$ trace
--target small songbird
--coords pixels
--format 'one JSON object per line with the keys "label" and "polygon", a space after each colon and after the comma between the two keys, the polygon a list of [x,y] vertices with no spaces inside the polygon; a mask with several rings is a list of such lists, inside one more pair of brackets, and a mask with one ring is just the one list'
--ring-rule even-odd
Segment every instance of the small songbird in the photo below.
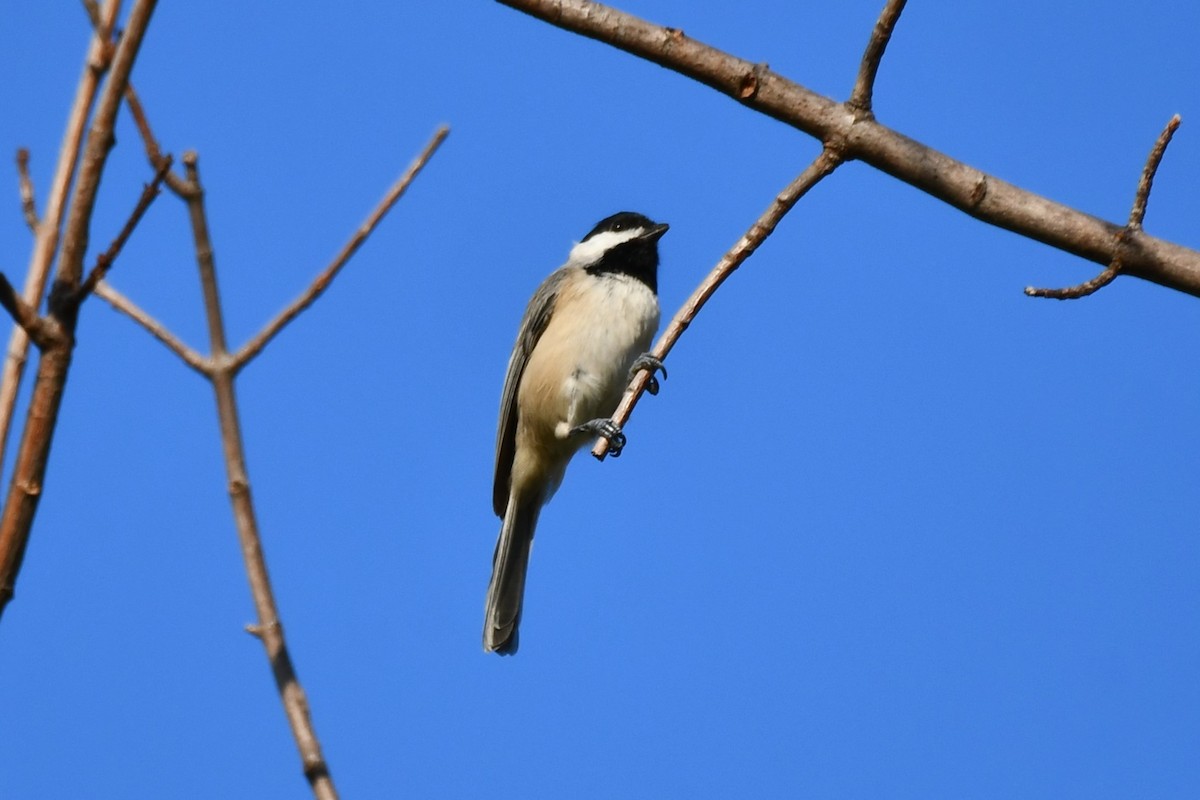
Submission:
{"label": "small songbird", "polygon": [[610,440],[610,455],[618,455],[626,439],[610,419],[632,374],[643,369],[650,371],[653,392],[655,370],[663,370],[662,362],[646,353],[659,324],[660,311],[657,297],[658,241],[669,228],[635,212],[620,212],[601,221],[570,251],[566,264],[551,274],[536,290],[526,310],[509,363],[501,400],[495,462],[493,508],[503,521],[494,555],[492,576],[487,595],[483,643],[485,651],[509,654],[516,652],[528,560],[539,512],[556,490],[574,453],[599,435]]}

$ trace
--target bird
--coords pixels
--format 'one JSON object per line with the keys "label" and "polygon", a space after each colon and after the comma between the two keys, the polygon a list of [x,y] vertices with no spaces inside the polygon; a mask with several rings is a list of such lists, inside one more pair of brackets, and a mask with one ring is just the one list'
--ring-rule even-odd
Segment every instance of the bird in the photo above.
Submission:
{"label": "bird", "polygon": [[670,226],[625,210],[600,220],[569,252],[566,263],[541,282],[526,308],[508,364],[500,405],[493,486],[493,510],[503,520],[494,553],[492,574],[487,593],[483,641],[484,651],[507,655],[517,652],[527,567],[539,513],[560,485],[572,455],[599,435],[609,440],[609,454],[618,457],[626,438],[611,418],[632,375],[643,369],[650,373],[650,392],[657,393],[656,371],[666,374],[662,361],[647,352],[661,318],[657,294],[658,242]]}

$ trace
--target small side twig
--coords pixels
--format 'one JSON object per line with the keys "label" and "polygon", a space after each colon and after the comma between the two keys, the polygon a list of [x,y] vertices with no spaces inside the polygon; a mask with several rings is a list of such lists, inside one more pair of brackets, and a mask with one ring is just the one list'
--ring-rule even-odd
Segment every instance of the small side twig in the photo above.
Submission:
{"label": "small side twig", "polygon": [[[163,154],[150,127],[148,119],[132,82],[126,86],[124,97],[132,118],[143,141],[147,156],[152,168],[158,171],[164,159],[170,157]],[[168,170],[164,179],[167,186],[178,196],[185,197],[191,189],[185,179],[175,172]],[[81,0],[94,29],[100,32],[103,24],[98,3],[94,0]]]}
{"label": "small side twig", "polygon": [[27,225],[34,234],[38,232],[39,220],[35,200],[34,189],[29,170],[30,151],[23,147],[17,150],[16,158],[19,180],[19,190],[24,218]]}
{"label": "small side twig", "polygon": [[1123,270],[1123,256],[1131,240],[1141,233],[1147,206],[1154,179],[1166,149],[1181,123],[1181,116],[1176,114],[1169,121],[1153,146],[1142,171],[1127,224],[1117,235],[1112,259],[1106,269],[1091,279],[1075,286],[1063,288],[1048,288],[1026,287],[1024,293],[1028,296],[1063,300],[1076,299],[1090,295],[1112,282]]}
{"label": "small side twig", "polygon": [[75,295],[76,302],[82,302],[95,288],[99,281],[104,278],[126,242],[143,216],[160,192],[160,187],[173,162],[169,155],[163,158],[151,183],[144,186],[138,201],[122,229],[106,251],[99,255],[94,266],[80,286]]}
{"label": "small side twig", "polygon": [[231,357],[234,369],[239,370],[263,350],[268,343],[289,323],[311,305],[323,292],[384,217],[400,198],[449,134],[448,126],[443,125],[435,133],[433,137],[423,150],[393,185],[332,261],[312,282],[307,289],[272,320]]}
{"label": "small side twig", "polygon": [[[773,232],[779,222],[809,190],[835,170],[844,160],[843,153],[827,145],[813,162],[782,191],[778,194],[772,203],[723,257],[698,286],[677,312],[652,349],[651,354],[660,360],[664,360],[682,334],[716,290]],[[652,376],[649,370],[641,370],[634,376],[612,418],[613,423],[619,427],[624,427]],[[601,436],[591,451],[598,460],[603,460],[608,451],[609,441]]]}
{"label": "small side twig", "polygon": [[872,117],[873,90],[879,66],[896,24],[906,4],[906,0],[888,0],[875,25],[863,56],[857,78],[847,105],[861,116]]}

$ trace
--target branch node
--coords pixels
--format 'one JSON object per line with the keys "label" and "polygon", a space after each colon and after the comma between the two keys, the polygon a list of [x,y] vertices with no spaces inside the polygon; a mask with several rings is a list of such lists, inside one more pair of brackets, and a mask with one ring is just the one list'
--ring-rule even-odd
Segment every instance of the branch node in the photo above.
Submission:
{"label": "branch node", "polygon": [[1153,181],[1166,149],[1181,122],[1181,116],[1176,114],[1168,122],[1149,153],[1138,184],[1128,222],[1116,235],[1112,258],[1105,270],[1093,278],[1078,285],[1059,289],[1026,287],[1024,293],[1028,296],[1063,300],[1078,299],[1092,294],[1111,283],[1124,270],[1123,258],[1133,239],[1141,233]]}
{"label": "branch node", "polygon": [[977,208],[982,204],[988,193],[989,187],[989,182],[987,174],[981,174],[970,194],[970,204],[972,208]]}
{"label": "branch node", "polygon": [[263,639],[268,632],[279,631],[282,627],[278,619],[273,619],[267,623],[249,623],[244,626],[245,631],[249,634],[261,640]]}
{"label": "branch node", "polygon": [[752,69],[743,75],[739,84],[738,93],[739,100],[747,101],[753,100],[756,97],[760,87],[761,78],[769,69],[769,65],[765,62],[754,65]]}

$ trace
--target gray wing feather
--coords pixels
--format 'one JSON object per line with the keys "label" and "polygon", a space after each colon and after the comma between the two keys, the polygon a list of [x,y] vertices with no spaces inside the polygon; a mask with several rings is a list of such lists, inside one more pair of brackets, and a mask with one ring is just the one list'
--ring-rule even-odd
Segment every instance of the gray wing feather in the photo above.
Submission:
{"label": "gray wing feather", "polygon": [[515,450],[515,437],[518,418],[517,397],[521,379],[531,354],[549,322],[563,281],[570,269],[563,267],[551,274],[536,290],[525,312],[509,362],[501,400],[497,439],[493,494],[493,507],[497,516],[504,517],[509,498],[511,469]]}

